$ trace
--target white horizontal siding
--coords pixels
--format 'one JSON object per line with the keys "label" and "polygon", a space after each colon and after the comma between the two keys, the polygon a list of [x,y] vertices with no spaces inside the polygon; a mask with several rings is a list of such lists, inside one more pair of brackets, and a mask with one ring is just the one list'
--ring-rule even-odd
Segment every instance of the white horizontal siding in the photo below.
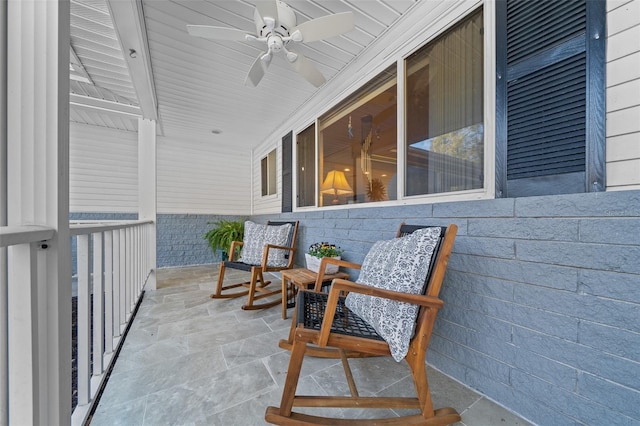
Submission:
{"label": "white horizontal siding", "polygon": [[70,127],[70,212],[101,212],[132,213],[138,210],[137,197],[138,185],[137,166],[138,158],[137,133],[75,123],[71,122]]}
{"label": "white horizontal siding", "polygon": [[640,185],[640,0],[625,1],[621,0],[609,0],[607,4],[607,106],[606,129],[607,145],[606,149],[607,167],[607,190],[638,189]]}
{"label": "white horizontal siding", "polygon": [[[251,211],[250,189],[250,153],[239,150],[230,143],[214,143],[210,141],[196,141],[184,138],[158,136],[157,142],[157,201],[158,213],[202,214],[230,214],[249,215]],[[97,212],[134,213],[138,211],[138,133],[76,123],[70,123],[70,212]]]}
{"label": "white horizontal siding", "polygon": [[157,175],[157,197],[158,213],[215,214],[249,215],[251,211],[251,176],[249,172],[251,159],[250,151],[238,150],[232,142],[205,140],[190,140],[174,137],[158,137],[157,160],[158,164]]}

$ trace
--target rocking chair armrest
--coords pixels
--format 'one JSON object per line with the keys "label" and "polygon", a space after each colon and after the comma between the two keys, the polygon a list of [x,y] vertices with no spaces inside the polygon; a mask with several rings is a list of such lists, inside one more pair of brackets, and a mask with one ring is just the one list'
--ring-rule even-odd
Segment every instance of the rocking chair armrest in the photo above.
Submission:
{"label": "rocking chair armrest", "polygon": [[319,271],[316,278],[316,282],[314,288],[314,292],[320,292],[324,281],[325,270],[327,265],[331,264],[335,265],[349,269],[361,269],[361,265],[359,264],[340,259],[337,259],[329,257],[323,257],[319,267]]}
{"label": "rocking chair armrest", "polygon": [[382,289],[342,279],[334,279],[331,286],[320,331],[318,346],[322,347],[327,345],[337,307],[337,303],[341,293],[354,292],[408,303],[440,309],[444,304],[442,300],[435,297],[418,294],[412,294]]}
{"label": "rocking chair armrest", "polygon": [[269,255],[269,250],[274,249],[278,249],[285,250],[289,251],[289,266],[291,266],[292,262],[296,249],[293,247],[283,246],[271,244],[265,244],[264,248],[262,260],[262,267],[266,267]]}
{"label": "rocking chair armrest", "polygon": [[228,255],[229,259],[229,261],[234,261],[235,259],[234,260],[236,253],[236,247],[241,247],[243,246],[243,242],[241,241],[232,241]]}
{"label": "rocking chair armrest", "polygon": [[336,292],[342,291],[345,292],[354,292],[383,298],[424,306],[441,309],[445,303],[441,299],[434,297],[421,294],[413,294],[383,289],[349,281],[348,280],[336,279],[332,286],[332,292],[334,287]]}
{"label": "rocking chair armrest", "polygon": [[295,248],[287,246],[283,246],[271,244],[266,244],[265,246],[267,250],[274,249],[278,249],[287,250],[292,252],[295,251]]}

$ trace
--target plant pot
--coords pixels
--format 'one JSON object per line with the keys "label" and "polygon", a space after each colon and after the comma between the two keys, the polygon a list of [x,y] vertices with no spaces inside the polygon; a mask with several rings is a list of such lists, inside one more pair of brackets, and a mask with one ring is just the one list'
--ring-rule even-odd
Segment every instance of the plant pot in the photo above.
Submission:
{"label": "plant pot", "polygon": [[[319,270],[322,259],[305,253],[305,257],[306,265],[307,269],[317,273]],[[334,274],[338,272],[340,266],[331,264],[325,267],[325,274]],[[336,256],[332,258],[340,260],[342,256]]]}

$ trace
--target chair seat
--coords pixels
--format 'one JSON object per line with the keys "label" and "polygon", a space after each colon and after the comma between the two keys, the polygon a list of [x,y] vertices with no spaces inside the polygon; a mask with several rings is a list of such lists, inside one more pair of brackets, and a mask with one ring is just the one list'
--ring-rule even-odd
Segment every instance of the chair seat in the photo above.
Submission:
{"label": "chair seat", "polygon": [[242,262],[224,261],[224,263],[225,267],[244,271],[249,272],[250,272],[252,267],[257,266],[261,266],[259,265],[255,265],[247,264]]}
{"label": "chair seat", "polygon": [[[384,340],[371,325],[349,310],[344,304],[345,298],[341,296],[338,301],[335,317],[330,332],[339,334],[383,341]],[[325,310],[328,298],[328,293],[321,293],[306,291],[300,291],[298,294],[298,300],[296,306],[298,310],[297,314],[298,324],[303,323],[305,329],[320,331]]]}

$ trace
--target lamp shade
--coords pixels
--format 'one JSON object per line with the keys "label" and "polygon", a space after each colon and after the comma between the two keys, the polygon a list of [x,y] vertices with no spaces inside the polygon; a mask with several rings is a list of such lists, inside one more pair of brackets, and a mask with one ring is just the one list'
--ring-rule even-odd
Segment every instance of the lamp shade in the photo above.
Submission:
{"label": "lamp shade", "polygon": [[324,181],[321,186],[320,190],[322,194],[343,195],[352,194],[353,190],[348,183],[343,171],[333,170],[328,172],[328,173]]}

